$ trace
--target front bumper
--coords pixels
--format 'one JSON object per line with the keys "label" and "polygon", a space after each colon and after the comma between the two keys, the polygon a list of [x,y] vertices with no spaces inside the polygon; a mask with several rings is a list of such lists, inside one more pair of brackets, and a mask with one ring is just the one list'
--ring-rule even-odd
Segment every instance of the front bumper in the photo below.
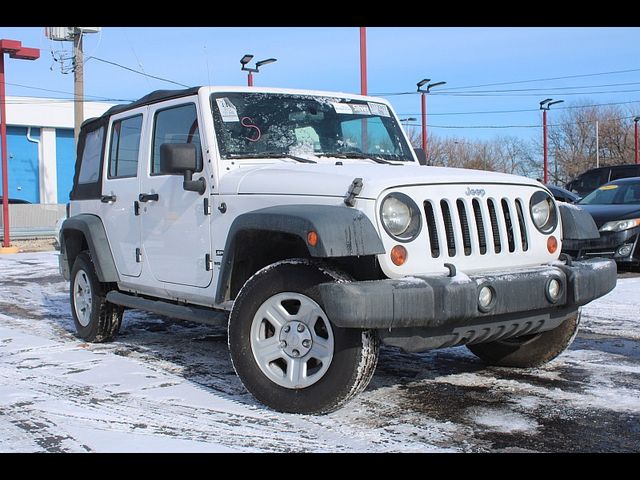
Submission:
{"label": "front bumper", "polygon": [[[496,319],[523,318],[547,313],[571,311],[609,292],[615,287],[617,271],[615,261],[603,259],[592,259],[583,261],[575,261],[570,265],[558,264],[517,269],[509,272],[497,272],[467,276],[460,273],[453,277],[429,276],[340,283],[325,283],[318,286],[326,313],[335,325],[340,327],[386,329],[413,327],[427,327],[435,332],[471,324],[493,323]],[[490,286],[495,293],[495,300],[489,311],[481,311],[478,302],[479,291],[485,285]],[[550,300],[546,293],[548,282],[553,278],[557,279],[562,286],[560,295],[555,302]]]}
{"label": "front bumper", "polygon": [[[585,258],[594,257],[611,258],[620,263],[636,265],[640,264],[640,248],[639,244],[640,234],[640,227],[630,229],[620,232],[605,232],[601,233],[599,238],[584,240],[563,240],[562,251],[570,255],[575,258]],[[619,254],[619,249],[624,245],[631,245],[630,253],[623,255]]]}

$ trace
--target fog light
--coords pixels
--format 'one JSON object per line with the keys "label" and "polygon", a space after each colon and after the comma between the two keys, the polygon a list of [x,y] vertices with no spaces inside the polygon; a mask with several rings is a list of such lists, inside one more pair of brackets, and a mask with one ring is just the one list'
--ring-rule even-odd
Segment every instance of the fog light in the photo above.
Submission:
{"label": "fog light", "polygon": [[630,255],[632,251],[633,245],[634,244],[626,244],[618,248],[617,252],[617,256],[624,257],[626,257]]}
{"label": "fog light", "polygon": [[553,278],[548,281],[546,289],[547,296],[550,302],[555,303],[559,300],[562,292],[562,284],[557,278]]}
{"label": "fog light", "polygon": [[495,293],[492,287],[486,285],[479,289],[478,298],[478,306],[481,311],[486,312],[492,308],[494,301],[495,297]]}

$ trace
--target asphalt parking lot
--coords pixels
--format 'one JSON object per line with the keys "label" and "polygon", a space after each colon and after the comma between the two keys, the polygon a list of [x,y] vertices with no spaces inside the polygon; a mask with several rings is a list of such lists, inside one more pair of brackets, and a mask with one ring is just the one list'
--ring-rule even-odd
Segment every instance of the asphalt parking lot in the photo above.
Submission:
{"label": "asphalt parking lot", "polygon": [[55,252],[0,256],[0,452],[166,451],[381,452],[638,452],[640,444],[640,335],[637,322],[640,305],[640,273],[621,272],[616,290],[584,308],[580,333],[568,351],[543,368],[515,370],[485,366],[463,346],[414,356],[391,348],[384,348],[373,380],[365,392],[338,412],[325,416],[286,415],[267,410],[248,395],[234,373],[227,351],[225,328],[181,323],[159,316],[128,310],[119,338],[109,344],[87,344],[76,338],[68,302],[68,286],[58,274]]}

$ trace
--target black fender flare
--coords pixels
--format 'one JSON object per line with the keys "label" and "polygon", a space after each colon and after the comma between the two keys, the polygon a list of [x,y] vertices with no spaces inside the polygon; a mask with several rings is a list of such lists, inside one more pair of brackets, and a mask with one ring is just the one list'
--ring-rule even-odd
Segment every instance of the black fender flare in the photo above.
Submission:
{"label": "black fender flare", "polygon": [[62,256],[60,264],[65,263],[70,273],[76,257],[81,250],[81,245],[77,240],[77,236],[73,232],[80,232],[86,240],[98,278],[102,282],[117,282],[120,280],[110,247],[108,241],[105,229],[101,219],[97,216],[89,214],[80,214],[69,218],[64,221],[61,227],[61,241],[60,255]]}
{"label": "black fender flare", "polygon": [[[367,216],[360,210],[343,206],[294,204],[268,207],[239,215],[233,222],[228,233],[216,292],[216,303],[222,303],[233,268],[236,240],[240,232],[250,230],[286,233],[299,237],[307,247],[311,257],[320,258],[364,256],[384,254],[385,250],[377,231]],[[306,237],[311,230],[317,233],[317,245],[310,245]]]}

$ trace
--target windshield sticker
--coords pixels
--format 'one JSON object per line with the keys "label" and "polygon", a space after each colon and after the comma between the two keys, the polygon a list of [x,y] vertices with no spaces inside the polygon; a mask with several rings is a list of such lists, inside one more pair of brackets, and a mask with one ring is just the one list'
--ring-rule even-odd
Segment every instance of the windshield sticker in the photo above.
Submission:
{"label": "windshield sticker", "polygon": [[390,114],[388,109],[386,105],[377,103],[368,102],[368,105],[371,112],[371,114],[380,116],[389,117],[390,117]]}
{"label": "windshield sticker", "polygon": [[239,122],[240,120],[238,116],[237,110],[235,106],[230,101],[228,98],[224,97],[225,98],[217,98],[216,100],[223,122]]}
{"label": "windshield sticker", "polygon": [[619,187],[616,185],[606,185],[601,187],[598,189],[603,191],[607,190],[611,190],[616,189]]}
{"label": "windshield sticker", "polygon": [[352,109],[354,114],[358,114],[371,115],[371,111],[369,109],[368,105],[364,104],[350,104],[351,109]]}
{"label": "windshield sticker", "polygon": [[337,102],[331,102],[332,105],[337,114],[352,114],[353,112],[349,104]]}

